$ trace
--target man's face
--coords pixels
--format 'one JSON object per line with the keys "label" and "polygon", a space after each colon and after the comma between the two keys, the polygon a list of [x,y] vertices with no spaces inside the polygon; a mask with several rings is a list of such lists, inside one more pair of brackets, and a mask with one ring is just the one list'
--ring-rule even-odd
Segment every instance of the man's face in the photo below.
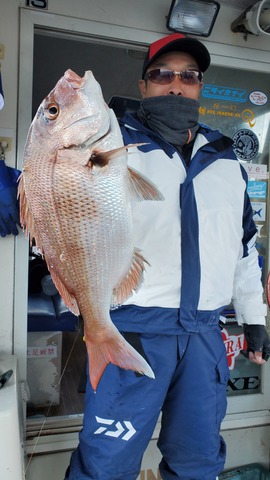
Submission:
{"label": "man's face", "polygon": [[[199,98],[202,86],[202,82],[192,85],[185,84],[177,74],[171,84],[162,85],[152,82],[149,78],[147,81],[143,80],[139,80],[139,87],[143,98],[168,95],[181,95],[188,98],[196,100]],[[158,68],[180,72],[185,70],[194,69],[198,70],[198,66],[197,63],[193,57],[187,53],[174,51],[160,56],[149,67],[147,71],[148,72]]]}

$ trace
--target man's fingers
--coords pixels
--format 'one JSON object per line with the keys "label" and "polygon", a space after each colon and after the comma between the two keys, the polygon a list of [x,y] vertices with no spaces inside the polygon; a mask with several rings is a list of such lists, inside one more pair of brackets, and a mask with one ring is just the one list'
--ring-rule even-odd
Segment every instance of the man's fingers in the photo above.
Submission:
{"label": "man's fingers", "polygon": [[262,352],[255,352],[249,351],[249,360],[253,363],[260,365],[265,363],[267,362],[263,359]]}
{"label": "man's fingers", "polygon": [[253,363],[259,364],[260,365],[265,364],[269,357],[269,355],[265,354],[262,354],[262,352],[252,352],[254,351],[241,350],[240,352],[242,355]]}

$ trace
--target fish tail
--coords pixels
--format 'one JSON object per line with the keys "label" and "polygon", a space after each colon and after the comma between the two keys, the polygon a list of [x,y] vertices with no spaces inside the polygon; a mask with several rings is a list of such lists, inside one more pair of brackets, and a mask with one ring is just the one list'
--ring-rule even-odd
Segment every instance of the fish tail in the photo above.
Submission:
{"label": "fish tail", "polygon": [[85,338],[89,362],[89,370],[90,382],[95,392],[99,382],[108,364],[111,363],[121,368],[134,371],[154,379],[155,377],[154,372],[146,361],[122,336],[117,332],[112,336],[111,336],[101,343],[94,343]]}

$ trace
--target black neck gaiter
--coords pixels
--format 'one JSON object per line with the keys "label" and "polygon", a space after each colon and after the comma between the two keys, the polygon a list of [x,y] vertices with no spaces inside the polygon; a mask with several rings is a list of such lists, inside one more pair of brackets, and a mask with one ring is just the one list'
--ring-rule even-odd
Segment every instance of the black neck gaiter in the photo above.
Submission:
{"label": "black neck gaiter", "polygon": [[193,140],[199,127],[198,121],[200,105],[198,101],[181,96],[170,95],[145,98],[142,99],[137,114],[140,120],[153,131],[159,134],[165,140],[173,145],[181,151],[183,146]]}

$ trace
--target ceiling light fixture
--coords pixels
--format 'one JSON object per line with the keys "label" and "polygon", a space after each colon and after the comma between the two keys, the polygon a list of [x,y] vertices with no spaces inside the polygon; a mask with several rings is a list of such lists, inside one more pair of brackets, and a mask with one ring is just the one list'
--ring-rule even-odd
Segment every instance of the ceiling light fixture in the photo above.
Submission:
{"label": "ceiling light fixture", "polygon": [[168,29],[177,32],[207,37],[210,35],[220,8],[220,4],[216,1],[198,0],[173,0],[170,9],[166,25]]}

